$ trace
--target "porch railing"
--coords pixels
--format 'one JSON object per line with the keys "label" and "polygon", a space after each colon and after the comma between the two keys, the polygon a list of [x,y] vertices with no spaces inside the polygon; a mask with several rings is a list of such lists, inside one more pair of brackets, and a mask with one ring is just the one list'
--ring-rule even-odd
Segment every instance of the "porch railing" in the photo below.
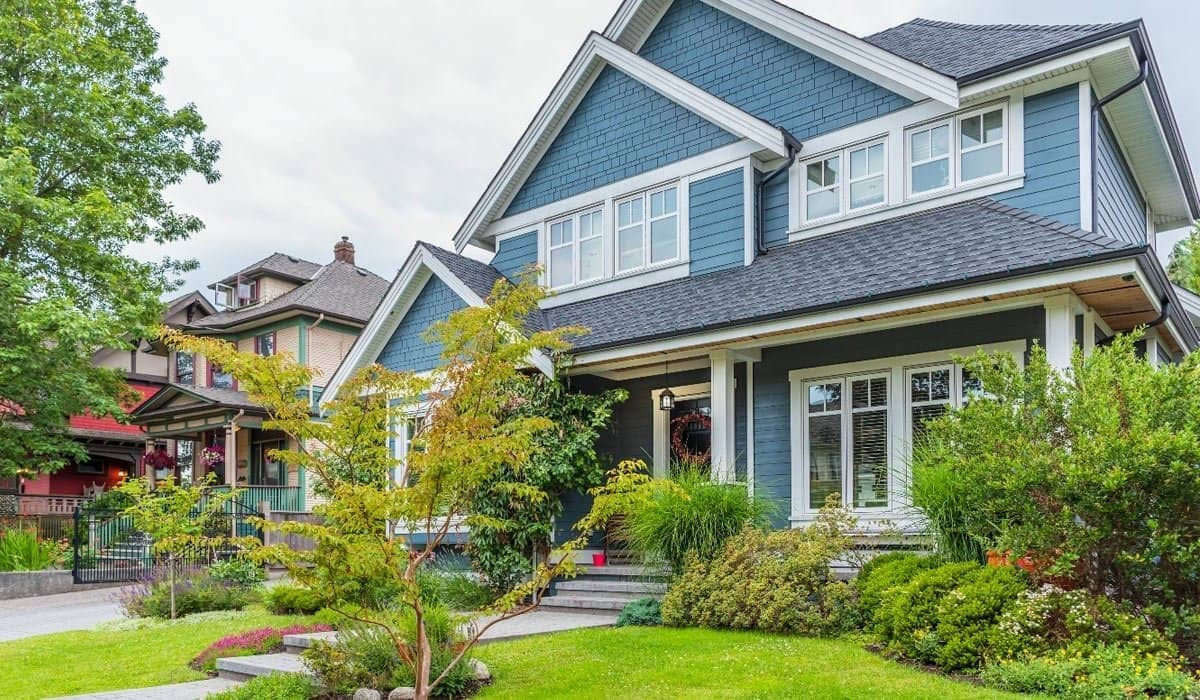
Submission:
{"label": "porch railing", "polygon": [[90,500],[83,496],[55,495],[38,495],[22,494],[17,496],[18,514],[23,516],[48,515],[72,516],[76,508],[82,506]]}
{"label": "porch railing", "polygon": [[[258,511],[260,502],[266,501],[272,511],[304,511],[303,494],[301,488],[297,486],[276,486],[252,485],[236,487],[239,492],[237,500],[243,505],[251,510]],[[228,486],[217,486],[215,490],[227,490]]]}

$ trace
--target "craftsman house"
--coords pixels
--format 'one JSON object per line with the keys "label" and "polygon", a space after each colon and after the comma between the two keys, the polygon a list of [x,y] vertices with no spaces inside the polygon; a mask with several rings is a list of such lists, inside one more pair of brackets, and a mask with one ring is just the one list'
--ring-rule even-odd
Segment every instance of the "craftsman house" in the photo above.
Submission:
{"label": "craftsman house", "polygon": [[[681,451],[709,457],[714,479],[741,483],[780,504],[780,523],[807,524],[830,493],[839,493],[869,531],[898,516],[909,447],[925,421],[969,397],[975,382],[951,358],[981,349],[1024,359],[1037,343],[1057,366],[1067,366],[1073,346],[1088,351],[1118,332],[1146,325],[1145,355],[1153,362],[1173,362],[1195,348],[1200,338],[1156,256],[1157,232],[1184,226],[1200,215],[1200,201],[1144,25],[1140,22],[1083,26],[965,25],[918,19],[861,39],[770,0],[624,0],[604,32],[590,34],[454,236],[454,252],[423,243],[416,246],[326,391],[331,392],[356,368],[372,363],[424,372],[437,364],[438,348],[421,341],[425,327],[460,307],[483,304],[494,281],[536,267],[553,294],[533,321],[546,327],[581,325],[592,330],[577,343],[570,381],[583,390],[622,385],[631,392],[600,447],[614,459],[643,458],[663,475]],[[469,245],[486,252],[490,264],[462,255]],[[573,498],[560,531],[581,507]]]}
{"label": "craftsman house", "polygon": [[[289,353],[318,372],[308,394],[317,399],[374,311],[388,286],[384,279],[355,264],[355,247],[344,237],[334,245],[332,262],[321,264],[280,253],[270,255],[208,286],[215,299],[216,312],[180,326],[186,333],[227,339],[241,350],[266,355]],[[310,492],[303,470],[272,459],[270,450],[287,447],[284,435],[261,429],[265,412],[240,391],[234,377],[203,357],[164,349],[168,382],[133,412],[131,420],[145,430],[145,439],[173,444],[179,477],[195,480],[213,472],[218,483],[244,488],[242,500],[253,507],[266,500],[274,510],[306,511]]]}

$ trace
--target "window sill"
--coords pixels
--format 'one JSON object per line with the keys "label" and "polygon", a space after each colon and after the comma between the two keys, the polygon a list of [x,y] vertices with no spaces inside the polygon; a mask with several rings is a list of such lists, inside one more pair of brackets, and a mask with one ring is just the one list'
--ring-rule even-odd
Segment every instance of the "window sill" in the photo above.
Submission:
{"label": "window sill", "polygon": [[542,302],[543,308],[549,308],[591,298],[605,295],[687,276],[689,271],[690,260],[684,259],[659,264],[654,266],[617,274],[613,276],[557,290],[549,290],[554,294]]}
{"label": "window sill", "polygon": [[789,232],[789,242],[794,242],[863,225],[960,202],[1009,191],[1023,187],[1025,177],[1024,173],[985,180],[948,190],[944,190],[913,196],[898,204],[879,206],[853,213],[835,220],[818,222]]}

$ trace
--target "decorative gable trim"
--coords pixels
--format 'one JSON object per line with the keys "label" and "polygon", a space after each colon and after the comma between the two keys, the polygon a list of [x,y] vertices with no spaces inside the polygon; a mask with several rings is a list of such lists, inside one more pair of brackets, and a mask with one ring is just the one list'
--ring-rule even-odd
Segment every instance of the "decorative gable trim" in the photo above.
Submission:
{"label": "decorative gable trim", "polygon": [[[932,99],[954,108],[960,106],[957,80],[871,44],[846,32],[771,0],[701,0],[707,4],[842,68],[861,76],[913,101]],[[624,0],[605,31],[603,36],[632,51],[636,51],[654,28],[673,0]]]}
{"label": "decorative gable trim", "polygon": [[[418,243],[408,257],[377,308],[330,380],[322,395],[322,405],[335,397],[343,383],[362,366],[376,361],[380,353],[409,311],[412,305],[431,277],[437,277],[470,306],[481,307],[485,305],[485,301],[435,256],[425,244]],[[553,362],[543,353],[538,353],[530,359],[530,364],[549,376],[553,376]]]}
{"label": "decorative gable trim", "polygon": [[786,138],[782,130],[720,99],[592,31],[557,84],[454,237],[456,250],[460,251],[482,234],[491,220],[500,215],[551,144],[602,67],[608,65],[731,133],[761,146],[763,151],[781,157],[787,156]]}

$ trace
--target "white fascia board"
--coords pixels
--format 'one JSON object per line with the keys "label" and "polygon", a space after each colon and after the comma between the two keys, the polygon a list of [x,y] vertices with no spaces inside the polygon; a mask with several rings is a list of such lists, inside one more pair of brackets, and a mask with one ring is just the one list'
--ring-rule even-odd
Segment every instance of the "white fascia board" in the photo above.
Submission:
{"label": "white fascia board", "polygon": [[776,344],[760,340],[762,336],[776,336],[810,327],[852,322],[860,318],[904,313],[931,306],[968,303],[981,297],[1019,294],[1025,291],[1058,287],[1101,277],[1120,276],[1128,274],[1141,275],[1137,262],[1132,259],[1122,259],[1091,265],[1081,266],[1030,275],[1017,276],[978,284],[870,303],[843,307],[798,316],[686,335],[645,343],[576,354],[574,363],[577,368],[647,355],[721,344],[737,344],[743,342],[749,347]]}
{"label": "white fascia board", "polygon": [[[959,107],[959,92],[956,80],[873,45],[862,39],[772,0],[701,0],[707,4],[836,65],[915,101],[932,99],[955,108]],[[619,8],[605,30],[604,37],[624,45],[640,46],[644,37],[625,37],[625,32],[634,31],[634,24],[642,5],[656,0],[626,0]],[[650,26],[642,31],[647,34],[654,29]]]}
{"label": "white fascia board", "polygon": [[745,138],[780,156],[786,156],[787,149],[782,131],[695,86],[597,34],[591,33],[541,108],[454,237],[456,250],[460,252],[477,237],[507,203],[509,187],[526,176],[552,142],[552,136],[568,117],[582,96],[580,87],[595,75],[601,61],[739,137]]}
{"label": "white fascia board", "polygon": [[1090,62],[1102,56],[1123,51],[1128,53],[1133,65],[1137,65],[1132,44],[1127,37],[1117,39],[1054,58],[1050,60],[997,75],[963,87],[961,91],[961,97],[964,101],[984,97],[996,92],[1008,90],[1014,87],[1038,81],[1084,67]]}

